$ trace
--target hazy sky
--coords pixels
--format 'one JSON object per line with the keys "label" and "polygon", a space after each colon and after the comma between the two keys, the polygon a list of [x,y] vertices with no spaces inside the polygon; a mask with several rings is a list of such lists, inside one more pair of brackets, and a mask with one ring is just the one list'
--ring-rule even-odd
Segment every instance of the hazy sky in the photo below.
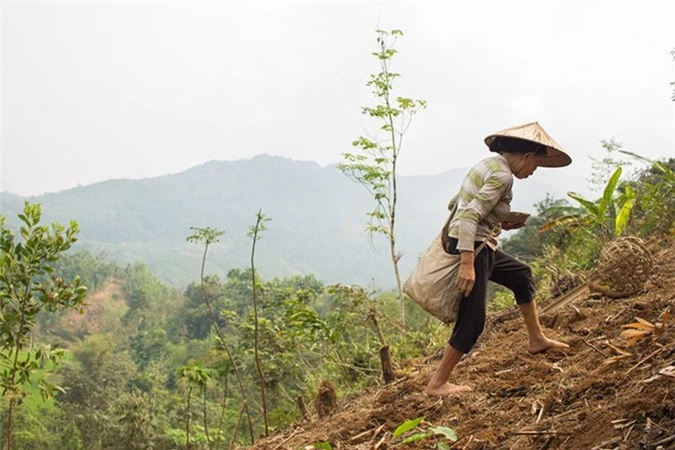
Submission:
{"label": "hazy sky", "polygon": [[417,116],[407,135],[400,165],[402,174],[430,174],[469,165],[487,154],[482,138],[493,131],[537,119],[570,153],[575,163],[565,170],[542,169],[534,175],[544,180],[582,180],[589,174],[589,155],[602,156],[599,140],[614,137],[627,147],[650,157],[675,156],[675,109],[672,97],[675,67],[670,51],[675,48],[675,1],[517,2],[503,1],[234,3],[201,1],[197,2],[1,2],[1,189],[24,195],[55,191],[111,178],[142,178],[178,172],[210,160],[235,160],[265,153],[333,165],[358,134],[375,131],[375,125],[359,111],[372,100],[365,82],[379,68],[370,53],[376,49],[374,28],[401,28],[406,35],[398,43],[394,69],[403,75],[395,87],[399,95],[427,99],[429,107]]}

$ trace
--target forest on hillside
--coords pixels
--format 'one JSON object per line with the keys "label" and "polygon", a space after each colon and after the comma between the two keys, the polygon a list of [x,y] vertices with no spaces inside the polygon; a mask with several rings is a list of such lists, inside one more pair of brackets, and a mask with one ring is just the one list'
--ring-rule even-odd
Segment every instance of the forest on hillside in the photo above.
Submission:
{"label": "forest on hillside", "polygon": [[[264,279],[249,266],[231,270],[223,277],[207,272],[181,292],[157,279],[143,263],[121,266],[85,251],[66,252],[67,244],[77,236],[77,225],[48,227],[40,221],[41,206],[26,204],[19,235],[3,225],[1,275],[3,399],[0,426],[3,436],[13,435],[14,449],[220,449],[247,445],[303,419],[303,404],[314,414],[314,401],[323,381],[333,383],[340,398],[383,383],[379,355],[384,341],[390,349],[397,376],[402,376],[414,359],[437,352],[450,330],[406,300],[406,323],[400,322],[397,293],[352,285],[327,284],[311,275]],[[583,282],[592,273],[599,249],[619,235],[673,238],[675,218],[675,161],[648,161],[610,146],[607,160],[598,163],[598,199],[550,198],[537,205],[538,212],[526,226],[504,243],[504,248],[532,264],[543,303]],[[509,292],[494,288],[490,308],[498,312],[513,305]],[[207,249],[218,246],[218,234],[197,235],[193,244],[208,259]],[[20,295],[19,285],[25,287],[28,297]]]}

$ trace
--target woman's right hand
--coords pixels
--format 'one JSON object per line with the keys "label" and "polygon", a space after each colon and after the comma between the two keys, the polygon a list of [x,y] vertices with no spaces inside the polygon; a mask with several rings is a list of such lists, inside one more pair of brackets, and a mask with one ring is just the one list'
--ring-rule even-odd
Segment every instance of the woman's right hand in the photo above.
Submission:
{"label": "woman's right hand", "polygon": [[461,260],[456,280],[456,285],[461,293],[465,296],[470,295],[474,285],[475,281],[474,256],[473,252],[465,251],[461,251]]}

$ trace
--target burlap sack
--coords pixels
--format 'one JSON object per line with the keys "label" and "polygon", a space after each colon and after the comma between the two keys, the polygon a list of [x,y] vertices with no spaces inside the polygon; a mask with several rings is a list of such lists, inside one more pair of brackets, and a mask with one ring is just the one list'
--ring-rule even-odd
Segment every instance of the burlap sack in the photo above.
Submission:
{"label": "burlap sack", "polygon": [[420,257],[417,265],[404,284],[403,291],[426,311],[447,324],[456,320],[462,295],[458,290],[455,284],[455,280],[459,269],[461,256],[448,254],[443,247],[443,233],[441,233],[431,244]]}
{"label": "burlap sack", "polygon": [[[445,223],[440,233],[420,257],[417,265],[404,284],[402,291],[425,310],[446,324],[456,321],[463,294],[459,292],[456,283],[456,279],[462,256],[450,254],[445,251],[445,241],[448,237],[448,231],[449,225],[457,210],[456,201],[457,195],[448,204],[448,209],[452,211]],[[478,254],[484,248],[486,240],[475,250],[474,255]]]}

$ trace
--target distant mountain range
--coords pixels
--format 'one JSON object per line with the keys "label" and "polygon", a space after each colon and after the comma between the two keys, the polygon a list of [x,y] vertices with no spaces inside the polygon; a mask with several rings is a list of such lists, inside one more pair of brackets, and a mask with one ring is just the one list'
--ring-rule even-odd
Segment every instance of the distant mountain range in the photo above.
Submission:
{"label": "distant mountain range", "polygon": [[[104,252],[107,258],[123,263],[142,261],[157,275],[171,284],[182,287],[198,279],[203,247],[186,242],[191,226],[212,227],[226,231],[219,243],[210,247],[207,271],[224,277],[230,268],[249,266],[251,241],[246,235],[259,209],[272,219],[256,250],[256,265],[264,278],[310,273],[327,282],[354,283],[388,288],[395,284],[386,242],[378,236],[371,243],[365,230],[368,213],[374,203],[365,189],[345,176],[334,166],[323,167],[313,162],[301,162],[262,154],[251,159],[234,161],[212,161],[177,174],[141,180],[111,180],[40,196],[22,197],[8,193],[0,193],[2,212],[10,225],[17,223],[16,214],[22,210],[24,200],[42,203],[45,222],[78,220],[81,231],[78,247],[95,253]],[[403,255],[400,264],[404,278],[412,269],[418,256],[438,232],[447,214],[446,204],[458,189],[466,169],[454,169],[438,175],[400,177],[397,234],[399,248]],[[513,209],[532,212],[534,203],[544,198],[547,192],[562,197],[560,190],[535,180],[515,183]]]}

